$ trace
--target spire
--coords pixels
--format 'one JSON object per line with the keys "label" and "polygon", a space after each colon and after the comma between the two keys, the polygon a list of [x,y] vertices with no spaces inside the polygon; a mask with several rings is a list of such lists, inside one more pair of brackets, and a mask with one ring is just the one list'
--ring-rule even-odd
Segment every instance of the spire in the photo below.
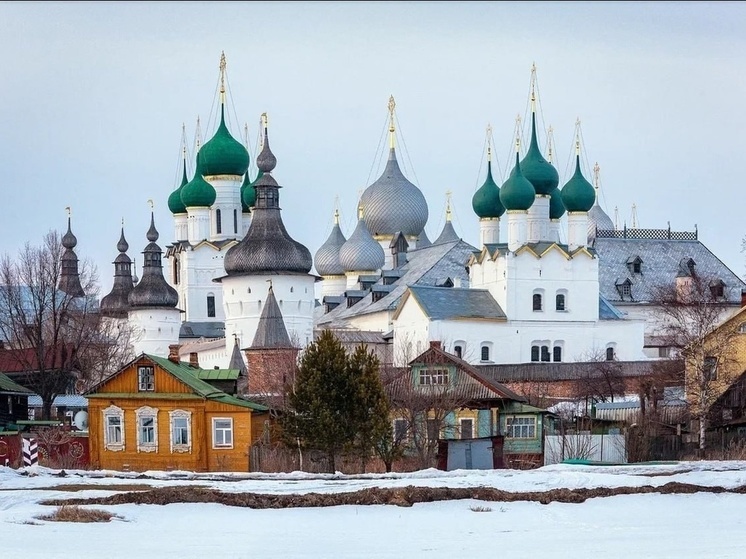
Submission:
{"label": "spire", "polygon": [[553,163],[553,149],[554,147],[553,128],[550,124],[548,131],[547,139],[548,157],[548,161],[550,164]]}
{"label": "spire", "polygon": [[246,376],[247,372],[247,368],[242,355],[241,351],[239,347],[239,342],[238,338],[234,333],[234,346],[232,351],[231,358],[229,364],[229,369],[239,370],[239,376]]}
{"label": "spire", "polygon": [[492,129],[491,124],[488,123],[487,128],[486,135],[487,133],[487,155],[488,167],[491,163],[492,149],[492,143],[491,145],[492,139]]}
{"label": "spire", "polygon": [[175,308],[178,303],[178,295],[175,289],[166,283],[162,269],[162,250],[155,242],[159,236],[155,227],[152,200],[148,200],[151,207],[151,223],[146,235],[149,243],[143,251],[144,259],[142,270],[142,278],[129,294],[128,301],[130,308]]}
{"label": "spire", "polygon": [[532,63],[530,84],[531,94],[530,92],[531,106],[531,112],[535,114],[536,110],[536,63]]}
{"label": "spire", "polygon": [[260,316],[255,335],[252,343],[251,348],[291,348],[292,346],[280,309],[274,294],[272,285],[270,284],[266,300]]}
{"label": "spire", "polygon": [[451,201],[452,192],[449,190],[447,191],[446,192],[446,222],[451,222],[452,218]]}
{"label": "spire", "polygon": [[225,105],[226,91],[225,85],[226,63],[226,58],[224,52],[225,51],[221,51],[220,66],[219,64],[220,74],[220,99],[221,105]]}
{"label": "spire", "polygon": [[488,123],[487,130],[487,176],[485,181],[481,187],[475,192],[472,198],[472,207],[477,216],[481,219],[486,218],[491,219],[498,218],[506,211],[500,200],[499,195],[500,190],[494,180],[491,167],[492,135],[492,127]]}
{"label": "spire", "polygon": [[389,124],[390,142],[390,148],[391,150],[395,149],[395,115],[394,113],[396,105],[395,100],[392,94],[389,99],[388,106],[390,125]]}
{"label": "spire", "polygon": [[134,282],[132,272],[132,264],[130,259],[126,253],[129,247],[124,234],[124,221],[122,218],[122,226],[120,238],[117,244],[117,249],[119,252],[113,263],[115,267],[113,286],[109,294],[103,297],[100,304],[100,308],[103,315],[112,318],[126,318],[130,307],[129,306],[128,298],[134,286]]}
{"label": "spire", "polygon": [[67,231],[61,240],[61,244],[64,249],[61,259],[61,266],[59,282],[59,289],[71,297],[80,297],[85,295],[80,281],[77,256],[73,250],[77,244],[77,239],[71,230],[71,211],[70,207],[65,207],[68,214],[68,224]]}

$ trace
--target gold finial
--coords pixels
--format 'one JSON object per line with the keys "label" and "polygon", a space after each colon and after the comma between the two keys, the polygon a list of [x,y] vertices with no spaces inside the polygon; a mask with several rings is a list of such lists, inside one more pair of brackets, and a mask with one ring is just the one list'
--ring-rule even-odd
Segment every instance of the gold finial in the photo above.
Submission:
{"label": "gold finial", "polygon": [[580,154],[580,130],[581,122],[579,117],[577,117],[576,122],[576,140],[575,144],[576,150],[576,155],[579,156]]}
{"label": "gold finial", "polygon": [[599,162],[596,162],[593,169],[594,177],[594,186],[597,191],[598,191],[600,183],[600,167],[598,163]]}
{"label": "gold finial", "polygon": [[196,152],[199,152],[201,145],[201,133],[200,118],[198,115],[197,119],[195,135],[196,137],[195,144],[196,142]]}
{"label": "gold finial", "polygon": [[536,113],[536,95],[535,91],[536,77],[536,65],[534,61],[531,70],[531,92],[530,96],[531,100],[531,109],[532,113]]}
{"label": "gold finial", "polygon": [[224,52],[225,51],[221,51],[220,66],[219,64],[220,72],[220,82],[221,82],[220,86],[221,104],[225,104],[225,84],[226,62],[226,58]]}
{"label": "gold finial", "polygon": [[340,215],[339,210],[338,208],[335,208],[334,215],[334,223],[335,225],[339,225],[339,219]]}
{"label": "gold finial", "polygon": [[551,163],[553,162],[553,127],[550,125],[548,132],[547,142],[548,146],[548,162]]}
{"label": "gold finial", "polygon": [[452,191],[448,190],[447,192],[446,190],[446,222],[451,222],[451,199]]}
{"label": "gold finial", "polygon": [[490,123],[488,123],[486,132],[487,136],[487,156],[488,162],[491,162],[491,151],[492,151],[491,147],[492,128]]}
{"label": "gold finial", "polygon": [[390,123],[389,129],[390,135],[390,147],[392,150],[395,146],[395,120],[394,113],[396,105],[395,100],[392,94],[389,99],[388,106],[389,115]]}
{"label": "gold finial", "polygon": [[519,153],[520,153],[520,138],[518,135],[516,138],[516,152]]}
{"label": "gold finial", "polygon": [[65,207],[65,208],[68,218],[71,217],[71,207],[69,206]]}
{"label": "gold finial", "polygon": [[154,209],[154,203],[152,199],[148,199],[147,202],[149,204],[151,211]]}
{"label": "gold finial", "polygon": [[186,149],[186,142],[187,144],[186,135],[186,130],[185,123],[182,123],[182,151],[183,159],[186,161],[187,154]]}
{"label": "gold finial", "polygon": [[363,207],[362,203],[359,203],[358,206],[358,220],[363,219]]}

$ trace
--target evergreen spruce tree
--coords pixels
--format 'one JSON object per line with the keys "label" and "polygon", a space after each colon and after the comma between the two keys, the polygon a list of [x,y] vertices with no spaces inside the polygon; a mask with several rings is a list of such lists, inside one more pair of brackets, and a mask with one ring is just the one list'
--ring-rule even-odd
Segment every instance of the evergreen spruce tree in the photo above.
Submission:
{"label": "evergreen spruce tree", "polygon": [[[366,345],[359,345],[348,360],[349,369],[357,384],[357,401],[354,407],[355,416],[353,420],[355,429],[354,451],[361,457],[363,473],[370,457],[380,444],[391,438],[391,428],[389,420],[390,406],[381,381],[379,360],[373,353],[368,351]],[[390,471],[390,464],[387,464],[387,470]]]}
{"label": "evergreen spruce tree", "polygon": [[287,399],[289,408],[282,419],[283,429],[287,437],[299,442],[301,447],[319,450],[326,454],[331,472],[335,471],[335,457],[343,450],[351,446],[355,438],[355,423],[354,418],[358,416],[355,407],[359,401],[356,381],[351,373],[345,349],[330,330],[324,330],[317,339],[307,347],[302,357],[294,385],[291,389]]}

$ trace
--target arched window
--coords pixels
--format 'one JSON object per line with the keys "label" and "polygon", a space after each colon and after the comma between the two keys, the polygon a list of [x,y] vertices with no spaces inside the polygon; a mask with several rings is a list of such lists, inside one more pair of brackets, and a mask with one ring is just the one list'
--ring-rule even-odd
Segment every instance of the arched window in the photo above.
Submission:
{"label": "arched window", "polygon": [[553,349],[553,361],[556,362],[561,362],[562,360],[562,346],[560,345],[555,345]]}
{"label": "arched window", "polygon": [[538,362],[540,358],[540,349],[539,345],[532,345],[531,350],[531,361],[534,362]]}
{"label": "arched window", "polygon": [[222,231],[221,215],[221,211],[220,209],[216,209],[215,215],[216,219],[216,233],[221,235]]}
{"label": "arched window", "polygon": [[210,317],[214,317],[216,316],[215,305],[215,297],[213,293],[209,293],[207,296],[207,316]]}
{"label": "arched window", "polygon": [[234,235],[238,233],[238,222],[237,211],[235,208],[233,211]]}
{"label": "arched window", "polygon": [[454,345],[454,353],[458,358],[462,358],[463,356],[463,347],[460,345]]}
{"label": "arched window", "polygon": [[541,311],[543,310],[542,303],[542,294],[540,293],[535,293],[533,294],[532,305],[532,310],[535,311]]}
{"label": "arched window", "polygon": [[542,345],[541,348],[541,361],[544,362],[550,362],[550,357],[549,346],[547,345]]}
{"label": "arched window", "polygon": [[487,342],[486,343],[482,343],[481,348],[481,352],[480,357],[481,361],[485,362],[490,361],[491,355],[491,343]]}
{"label": "arched window", "polygon": [[180,280],[180,270],[179,268],[180,264],[179,260],[176,256],[173,260],[173,265],[172,263],[173,268],[172,271],[173,279],[173,283],[174,285],[178,285]]}
{"label": "arched window", "polygon": [[566,292],[558,292],[556,295],[556,302],[555,307],[556,311],[562,312],[566,311]]}
{"label": "arched window", "polygon": [[608,361],[612,361],[616,359],[615,347],[613,345],[609,345],[606,349],[606,360]]}

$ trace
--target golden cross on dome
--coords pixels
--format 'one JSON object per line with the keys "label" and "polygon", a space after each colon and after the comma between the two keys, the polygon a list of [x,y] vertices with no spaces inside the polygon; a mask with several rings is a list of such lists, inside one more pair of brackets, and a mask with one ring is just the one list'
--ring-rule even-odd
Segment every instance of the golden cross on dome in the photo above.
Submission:
{"label": "golden cross on dome", "polygon": [[219,64],[220,72],[220,79],[221,83],[220,87],[221,99],[221,103],[224,104],[225,100],[225,84],[226,62],[226,58],[224,52],[225,51],[221,51],[220,66]]}
{"label": "golden cross on dome", "polygon": [[490,123],[488,123],[486,131],[487,137],[487,157],[488,161],[491,161],[491,144],[492,128]]}
{"label": "golden cross on dome", "polygon": [[599,189],[600,177],[600,167],[598,163],[599,162],[596,162],[593,169],[594,177],[594,185],[597,191]]}
{"label": "golden cross on dome", "polygon": [[553,155],[553,127],[550,125],[548,132],[547,142],[548,146],[548,159],[549,163],[552,163]]}
{"label": "golden cross on dome", "polygon": [[452,192],[453,191],[450,190],[446,191],[446,221],[449,222],[451,221],[451,200]]}
{"label": "golden cross on dome", "polygon": [[395,100],[392,94],[389,99],[388,106],[389,115],[390,123],[389,129],[390,135],[390,148],[394,149],[395,145],[395,120],[394,113],[396,105]]}

